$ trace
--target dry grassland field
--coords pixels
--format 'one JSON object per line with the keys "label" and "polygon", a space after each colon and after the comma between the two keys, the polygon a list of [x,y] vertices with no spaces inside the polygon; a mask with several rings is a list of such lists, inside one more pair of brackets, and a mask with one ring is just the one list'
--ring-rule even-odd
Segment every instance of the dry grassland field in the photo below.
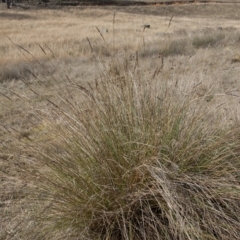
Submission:
{"label": "dry grassland field", "polygon": [[166,239],[170,240],[201,239],[217,240],[240,239],[240,40],[240,3],[202,3],[161,5],[97,6],[55,7],[33,6],[25,10],[14,7],[7,9],[5,3],[0,3],[0,239],[102,239],[115,240]]}

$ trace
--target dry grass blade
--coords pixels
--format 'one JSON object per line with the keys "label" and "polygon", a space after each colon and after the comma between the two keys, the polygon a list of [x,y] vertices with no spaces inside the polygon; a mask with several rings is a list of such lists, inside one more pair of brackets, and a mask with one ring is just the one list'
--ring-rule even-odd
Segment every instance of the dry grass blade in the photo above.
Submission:
{"label": "dry grass blade", "polygon": [[107,44],[107,43],[104,37],[98,27],[97,26],[95,27],[103,40],[106,44]]}
{"label": "dry grass blade", "polygon": [[174,15],[173,13],[169,21],[169,23],[167,29],[169,29],[171,25]]}
{"label": "dry grass blade", "polygon": [[115,25],[116,11],[114,11],[113,16],[113,27],[112,25],[113,29],[113,37],[112,35],[113,41],[113,45],[114,53],[116,51],[115,38]]}
{"label": "dry grass blade", "polygon": [[93,51],[93,49],[90,41],[88,37],[86,37],[91,50],[92,53]]}
{"label": "dry grass blade", "polygon": [[38,44],[40,48],[45,55],[47,55],[47,54],[43,47],[39,44]]}

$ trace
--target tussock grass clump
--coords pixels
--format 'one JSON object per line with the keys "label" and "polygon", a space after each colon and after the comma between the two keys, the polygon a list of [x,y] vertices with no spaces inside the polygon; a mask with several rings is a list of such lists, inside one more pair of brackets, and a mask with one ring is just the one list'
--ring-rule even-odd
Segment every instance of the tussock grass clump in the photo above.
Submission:
{"label": "tussock grass clump", "polygon": [[189,55],[193,54],[195,51],[193,47],[191,42],[186,38],[179,38],[173,39],[169,37],[168,36],[165,40],[153,42],[149,44],[144,45],[144,48],[140,49],[139,53],[140,57],[152,57],[162,55],[160,56],[167,57]]}
{"label": "tussock grass clump", "polygon": [[[12,64],[13,63],[5,64],[2,66],[0,66],[0,83],[5,82],[11,80],[19,80],[23,79],[27,80],[28,79],[32,76],[36,74],[41,75],[45,74],[46,75],[50,75],[56,70],[54,69],[53,69],[50,61],[46,59],[41,59],[39,60],[35,59],[31,61],[26,61],[26,58],[25,61],[20,62]],[[40,72],[42,71],[43,73]]]}
{"label": "tussock grass clump", "polygon": [[[239,129],[230,127],[221,117],[216,106],[211,105],[202,98],[196,98],[192,88],[188,90],[193,94],[183,95],[173,82],[159,78],[153,79],[136,70],[124,71],[116,75],[110,72],[103,74],[101,79],[87,89],[69,80],[64,93],[59,98],[66,107],[62,108],[54,104],[39,115],[42,121],[42,130],[47,136],[38,137],[36,142],[25,141],[27,155],[23,160],[25,164],[25,177],[31,185],[28,197],[32,200],[31,224],[24,226],[29,229],[30,239],[159,239],[238,239],[240,230],[240,192]],[[71,90],[78,89],[79,93],[72,95]]]}
{"label": "tussock grass clump", "polygon": [[19,79],[23,76],[27,78],[30,74],[31,70],[31,66],[26,63],[19,63],[18,65],[14,65],[10,64],[4,66],[0,68],[0,82],[7,81],[5,80]]}
{"label": "tussock grass clump", "polygon": [[166,57],[167,56],[181,55],[188,54],[190,49],[190,47],[188,41],[189,40],[184,39],[180,39],[178,40],[171,40],[168,42],[163,45],[165,45],[163,49],[161,50],[161,54]]}
{"label": "tussock grass clump", "polygon": [[212,47],[218,44],[225,38],[225,34],[224,33],[220,33],[212,32],[214,33],[209,33],[193,37],[192,43],[195,48],[203,48]]}

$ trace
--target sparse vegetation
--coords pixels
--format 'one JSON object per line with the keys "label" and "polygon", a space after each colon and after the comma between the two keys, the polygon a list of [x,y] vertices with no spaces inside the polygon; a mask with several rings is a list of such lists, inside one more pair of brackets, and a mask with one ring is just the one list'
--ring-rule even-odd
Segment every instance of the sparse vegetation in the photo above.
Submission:
{"label": "sparse vegetation", "polygon": [[[237,60],[232,53],[239,52],[239,44],[228,44],[227,32],[223,32],[223,38],[213,34],[215,42],[207,45],[196,35],[195,24],[189,38],[175,35],[175,31],[181,32],[183,24],[177,26],[171,17],[173,30],[159,35],[159,31],[165,32],[170,22],[162,17],[153,17],[150,29],[142,31],[142,16],[123,13],[113,13],[107,10],[85,9],[81,13],[82,22],[76,25],[79,9],[54,10],[56,19],[49,22],[49,30],[43,39],[35,39],[50,12],[43,12],[46,16],[29,12],[22,25],[29,28],[29,18],[40,15],[39,27],[30,32],[27,43],[24,36],[12,33],[9,37],[15,44],[18,38],[18,47],[5,39],[0,42],[1,65],[0,94],[0,216],[3,220],[0,224],[0,239],[12,240],[23,239],[90,239],[128,240],[151,239],[183,240],[202,239],[238,239],[240,230],[240,172],[239,83],[235,79],[238,75]],[[58,25],[60,19],[70,26],[62,32]],[[103,25],[107,32],[102,32],[92,25]],[[215,47],[224,39],[224,45],[221,49]],[[79,37],[79,24],[83,28]],[[133,32],[134,23],[138,31]],[[156,24],[163,24],[158,29]]]}

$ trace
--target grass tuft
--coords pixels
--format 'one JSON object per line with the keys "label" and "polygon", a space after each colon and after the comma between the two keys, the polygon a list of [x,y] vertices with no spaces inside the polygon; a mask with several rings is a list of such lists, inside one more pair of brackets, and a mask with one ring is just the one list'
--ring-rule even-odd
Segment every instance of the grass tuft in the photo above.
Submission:
{"label": "grass tuft", "polygon": [[31,65],[26,63],[23,63],[16,65],[9,64],[5,66],[0,68],[1,71],[0,76],[0,82],[3,82],[7,80],[14,80],[12,79],[18,80],[22,78],[24,76],[25,78],[29,77],[31,70]]}
{"label": "grass tuft", "polygon": [[[118,71],[103,72],[102,78],[87,88],[69,80],[60,98],[61,102],[52,104],[43,112],[38,112],[38,116],[42,123],[41,134],[35,141],[22,141],[25,156],[22,160],[25,164],[24,177],[30,184],[28,198],[32,200],[32,210],[30,215],[31,222],[28,226],[30,239],[137,239],[238,239],[240,228],[239,205],[240,193],[239,126],[230,126],[222,120],[218,106],[209,105],[204,96],[195,98],[194,89],[190,89],[191,94],[183,95],[179,88],[172,83],[160,78],[152,79],[137,68],[132,71],[121,66],[116,67]],[[77,88],[78,94],[72,94]],[[115,61],[116,65],[121,63]]]}
{"label": "grass tuft", "polygon": [[195,36],[192,41],[193,46],[196,48],[203,48],[212,47],[218,44],[225,38],[225,34],[223,33],[218,33],[214,32],[212,33],[208,33],[203,35]]}
{"label": "grass tuft", "polygon": [[170,40],[164,47],[161,51],[161,52],[165,57],[170,56],[179,55],[183,55],[188,54],[191,49],[190,48],[189,43],[188,45],[188,40],[184,39],[179,39],[181,40]]}

